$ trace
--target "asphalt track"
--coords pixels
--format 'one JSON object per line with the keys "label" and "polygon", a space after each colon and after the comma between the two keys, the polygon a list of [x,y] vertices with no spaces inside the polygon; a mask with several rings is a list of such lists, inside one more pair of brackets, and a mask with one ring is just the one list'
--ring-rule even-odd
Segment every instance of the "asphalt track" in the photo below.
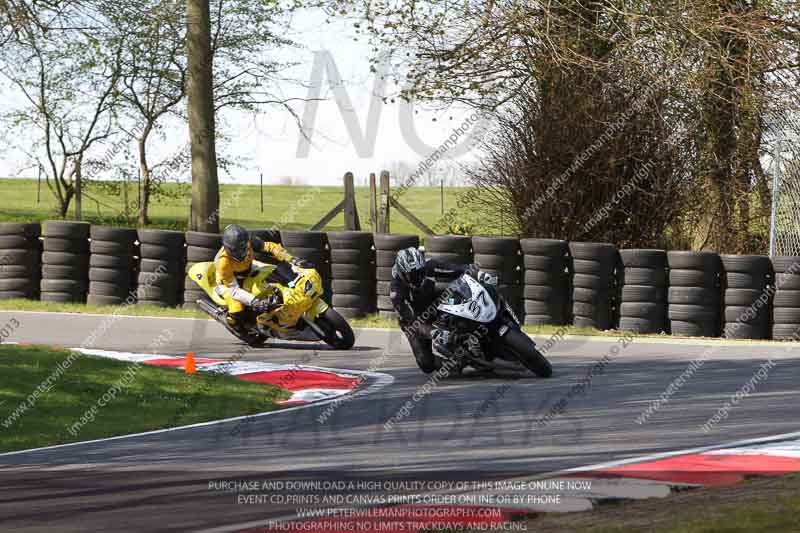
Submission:
{"label": "asphalt track", "polygon": [[[532,475],[636,456],[797,431],[800,427],[800,347],[793,343],[709,343],[636,340],[626,345],[616,339],[563,339],[547,352],[556,373],[548,381],[507,372],[500,374],[473,374],[440,382],[388,431],[384,426],[429,380],[417,368],[399,331],[359,330],[354,351],[331,351],[318,344],[280,342],[244,354],[243,359],[291,363],[303,361],[314,366],[387,372],[396,379],[390,386],[340,405],[323,424],[317,420],[325,405],[233,422],[157,434],[0,456],[0,529],[8,531],[147,531],[234,530],[290,516],[298,504],[242,504],[234,492],[209,487],[209,480],[371,480],[498,479]],[[243,348],[219,326],[208,321],[120,317],[89,347],[85,339],[107,319],[99,316],[0,312],[0,324],[14,316],[21,324],[8,340],[140,352],[151,351],[150,343],[168,328],[174,340],[157,348],[157,353],[181,355],[190,350],[203,357],[232,357]],[[771,358],[776,365],[765,380],[708,433],[700,427]],[[637,424],[636,418],[699,358],[705,362],[644,424]],[[592,368],[603,368],[590,380],[584,379]],[[580,394],[573,386],[582,381],[588,385]]]}

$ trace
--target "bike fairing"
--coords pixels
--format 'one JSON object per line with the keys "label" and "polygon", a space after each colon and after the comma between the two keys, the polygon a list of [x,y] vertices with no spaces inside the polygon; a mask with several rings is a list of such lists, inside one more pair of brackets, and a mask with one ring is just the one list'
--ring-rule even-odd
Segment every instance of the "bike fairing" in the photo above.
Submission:
{"label": "bike fairing", "polygon": [[466,275],[453,282],[448,288],[449,294],[448,299],[437,307],[441,310],[454,315],[484,323],[492,322],[497,314],[497,308],[493,300],[484,287],[470,276]]}

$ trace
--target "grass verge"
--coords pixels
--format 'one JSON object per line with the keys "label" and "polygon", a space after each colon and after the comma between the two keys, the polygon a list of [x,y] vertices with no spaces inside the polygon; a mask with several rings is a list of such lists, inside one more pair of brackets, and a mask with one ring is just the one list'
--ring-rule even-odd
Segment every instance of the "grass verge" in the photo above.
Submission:
{"label": "grass verge", "polygon": [[[276,387],[243,381],[230,376],[200,373],[188,375],[178,370],[118,361],[35,346],[0,345],[0,452],[5,452],[135,433],[279,409],[276,401],[286,398],[286,392]],[[57,374],[59,363],[64,371]],[[38,397],[31,397],[39,388]],[[109,401],[101,400],[114,395]]]}
{"label": "grass verge", "polygon": [[80,303],[69,303],[47,302],[25,299],[11,299],[0,301],[0,310],[11,311],[57,312],[83,314],[115,314],[123,316],[143,316],[177,318],[209,318],[206,314],[198,310],[191,309],[162,307],[151,305],[92,305]]}
{"label": "grass verge", "polygon": [[[21,311],[54,312],[85,314],[115,314],[123,316],[144,316],[182,318],[208,318],[207,314],[196,310],[180,308],[165,308],[146,305],[116,306],[90,305],[78,303],[58,303],[24,299],[0,300],[0,311]],[[606,332],[590,328],[584,328],[572,326],[560,326],[544,325],[542,326],[525,326],[524,330],[530,334],[539,335],[552,335],[559,332],[565,335],[593,335],[616,336],[620,332],[612,331]],[[376,314],[361,318],[347,320],[355,328],[374,328],[397,329],[398,325],[396,320],[381,318]]]}
{"label": "grass verge", "polygon": [[[147,305],[114,306],[92,305],[77,303],[58,303],[24,299],[0,300],[0,311],[21,311],[54,312],[85,314],[115,314],[123,316],[141,316],[179,318],[202,318],[211,319],[205,314],[198,310],[179,308],[165,308]],[[527,325],[522,328],[528,334],[548,337],[554,335],[618,337],[623,333],[616,330],[605,331],[586,327],[546,325],[534,326]],[[398,323],[394,320],[381,318],[375,314],[363,318],[349,319],[348,321],[353,328],[371,328],[398,329]],[[675,339],[684,337],[673,336],[664,334],[647,334],[629,333],[634,337]],[[746,339],[727,340],[744,344],[752,341]],[[695,338],[690,338],[695,341],[706,340],[721,340],[717,338]]]}
{"label": "grass verge", "polygon": [[629,533],[645,531],[655,533],[730,533],[762,531],[785,533],[800,531],[800,475],[795,474],[776,478],[755,478],[734,486],[699,489],[676,493],[664,499],[656,499],[633,502],[629,501],[600,505],[594,511],[565,514],[547,514],[536,517],[527,522],[527,531],[548,532]]}

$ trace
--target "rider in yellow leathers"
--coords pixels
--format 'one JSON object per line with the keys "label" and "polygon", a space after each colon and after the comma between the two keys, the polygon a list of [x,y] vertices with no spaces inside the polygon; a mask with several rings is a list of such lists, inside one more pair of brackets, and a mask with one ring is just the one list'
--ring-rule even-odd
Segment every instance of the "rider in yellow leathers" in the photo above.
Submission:
{"label": "rider in yellow leathers", "polygon": [[237,328],[241,325],[241,316],[249,308],[259,313],[269,312],[278,308],[283,304],[283,297],[280,290],[276,288],[270,297],[259,299],[242,287],[243,280],[250,275],[252,269],[263,265],[254,259],[254,250],[265,252],[280,263],[288,263],[311,269],[311,263],[293,256],[278,243],[266,241],[250,235],[248,231],[236,224],[231,224],[223,230],[222,240],[223,246],[215,256],[214,263],[216,278],[215,294],[225,299],[228,311],[227,321],[232,327]]}

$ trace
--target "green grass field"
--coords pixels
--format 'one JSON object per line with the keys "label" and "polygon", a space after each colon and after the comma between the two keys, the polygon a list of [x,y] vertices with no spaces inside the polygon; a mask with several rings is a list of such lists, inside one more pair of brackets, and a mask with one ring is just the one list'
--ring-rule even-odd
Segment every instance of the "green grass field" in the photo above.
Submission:
{"label": "green grass field", "polygon": [[[275,387],[244,381],[228,376],[201,373],[188,375],[178,370],[142,365],[133,370],[130,363],[82,355],[78,355],[69,365],[64,363],[73,352],[33,346],[0,345],[0,431],[0,452],[4,452],[134,433],[274,410],[278,408],[275,402],[286,398],[286,393]],[[97,402],[117,383],[129,384],[101,407]],[[36,400],[29,403],[30,395],[44,384]],[[60,362],[65,370],[59,375],[54,373]],[[29,407],[20,414],[17,410],[20,405]],[[130,379],[121,380],[130,371]]]}
{"label": "green grass field", "polygon": [[[343,198],[343,187],[291,186],[264,186],[264,212],[260,211],[260,186],[223,184],[220,188],[220,207],[221,225],[236,222],[250,228],[266,228],[274,226],[284,229],[309,229]],[[32,221],[58,218],[56,199],[43,182],[37,203],[37,181],[30,179],[0,178],[0,196],[3,200],[0,209],[0,221]],[[125,219],[125,204],[122,183],[108,184],[91,183],[85,192],[82,209],[83,219],[93,223],[121,226],[136,226],[134,218]],[[173,183],[166,186],[167,195],[155,198],[151,204],[149,213],[153,227],[185,230],[190,208],[190,192],[187,185]],[[401,203],[431,228],[442,218],[441,193],[439,187],[411,187],[398,199]],[[357,202],[362,229],[370,230],[368,187],[358,187]],[[391,233],[423,233],[393,209],[391,210]],[[459,196],[468,189],[462,188],[444,188],[444,212],[456,207]],[[458,220],[480,227],[480,215],[469,209],[460,209]],[[136,184],[131,183],[127,193],[130,218],[135,216],[133,211],[138,195]],[[340,213],[325,229],[329,231],[344,229],[344,217]],[[74,219],[74,200],[67,218]]]}

